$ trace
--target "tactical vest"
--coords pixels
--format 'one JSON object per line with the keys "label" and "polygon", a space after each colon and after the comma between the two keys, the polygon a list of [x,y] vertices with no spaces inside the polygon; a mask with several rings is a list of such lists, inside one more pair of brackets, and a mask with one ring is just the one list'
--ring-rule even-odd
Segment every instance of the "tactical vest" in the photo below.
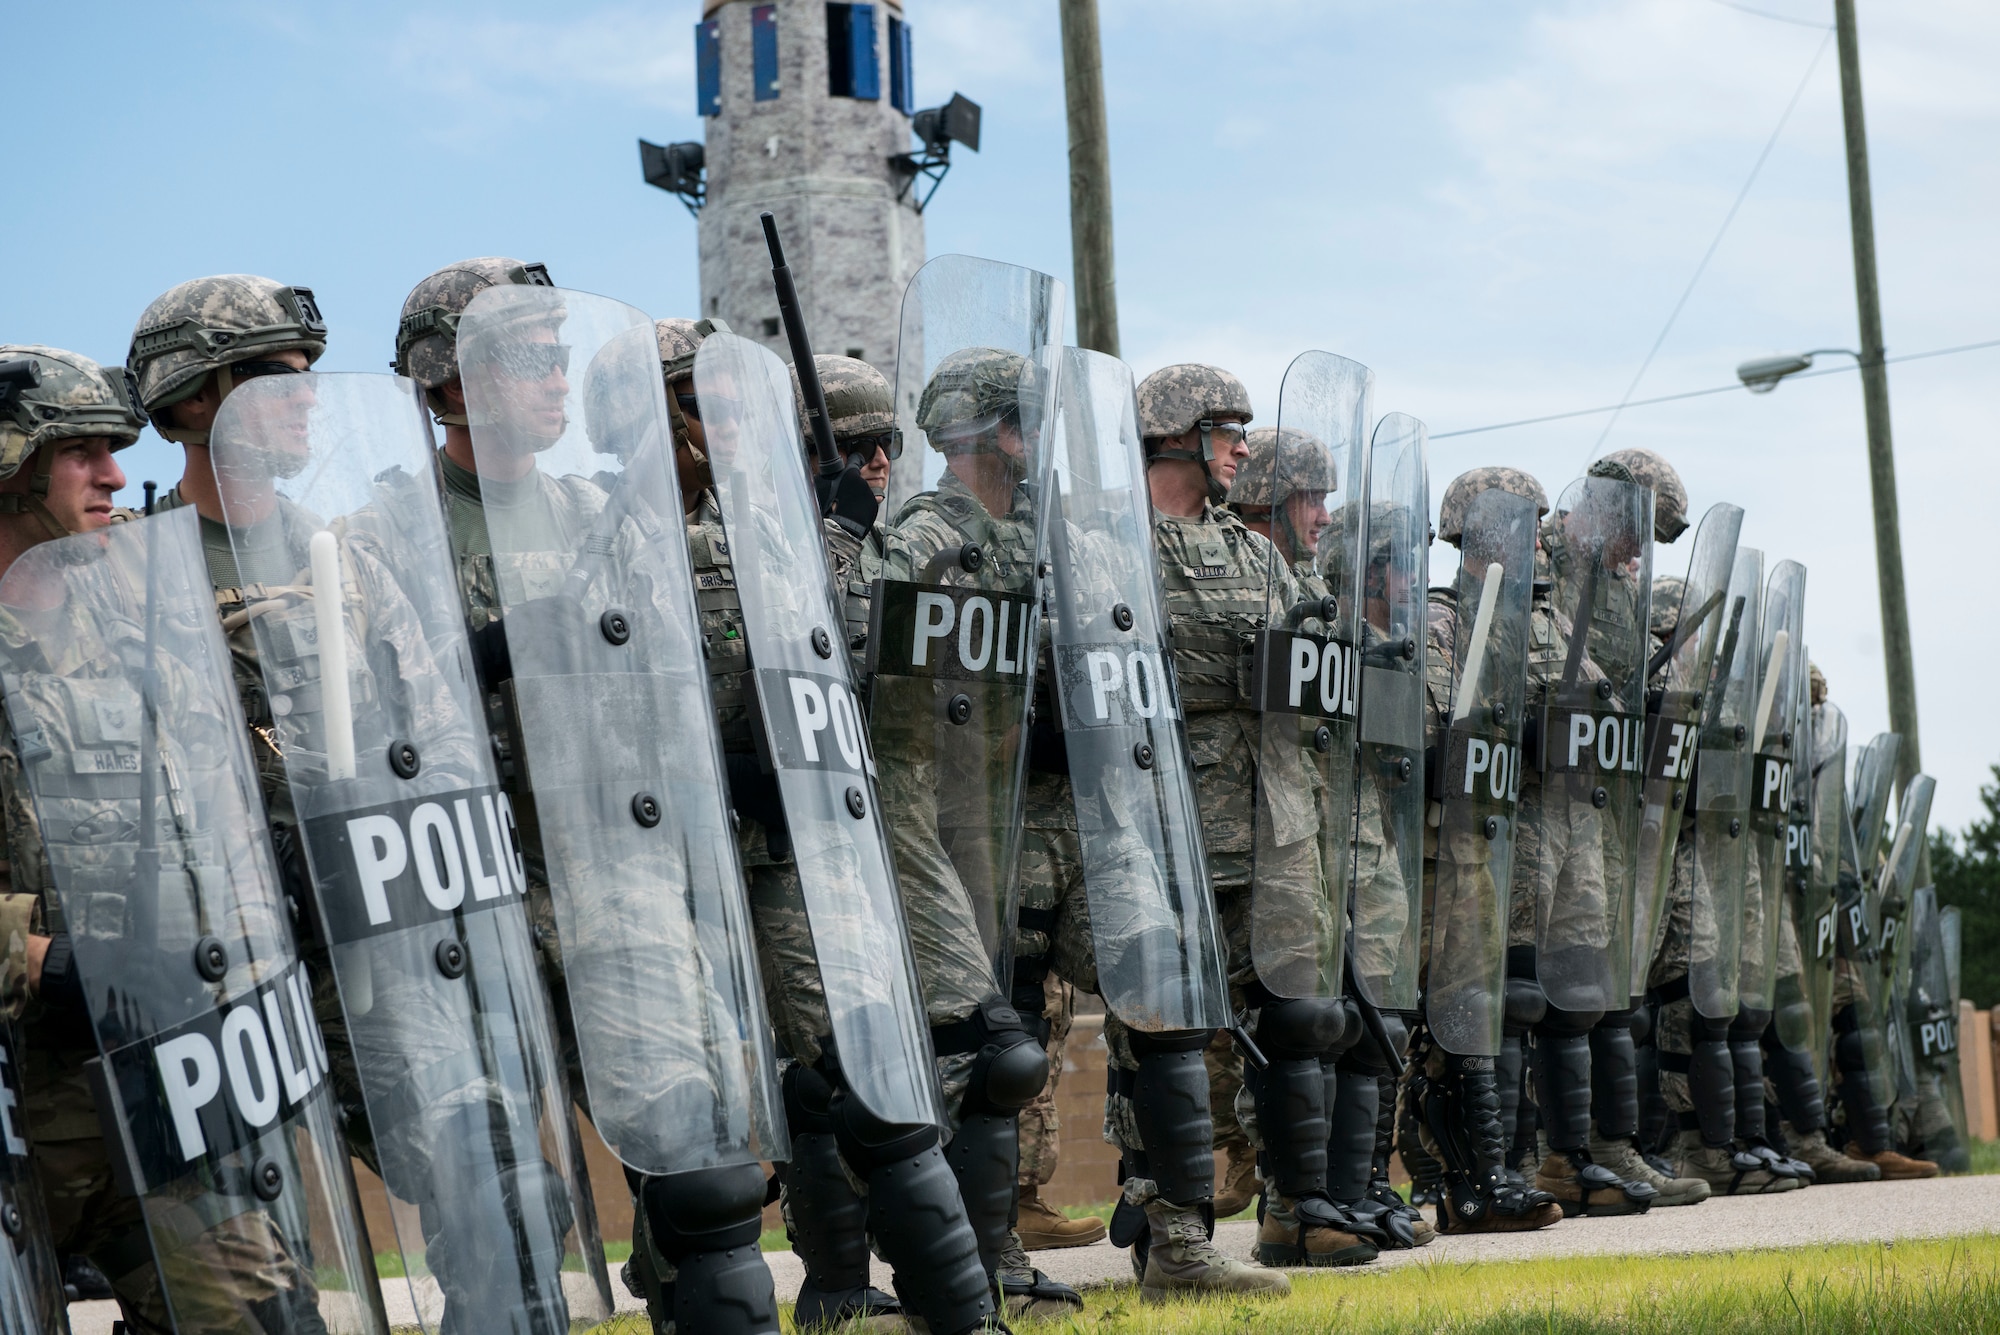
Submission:
{"label": "tactical vest", "polygon": [[1173,658],[1183,709],[1190,714],[1250,708],[1253,696],[1250,677],[1255,635],[1267,622],[1269,576],[1264,564],[1270,555],[1235,514],[1208,505],[1201,519],[1156,516],[1155,533],[1164,598],[1172,635]]}
{"label": "tactical vest", "polygon": [[727,539],[714,493],[705,490],[694,514],[687,521],[687,534],[705,658],[722,745],[725,752],[747,753],[756,750],[748,712],[746,675],[750,665],[741,606]]}

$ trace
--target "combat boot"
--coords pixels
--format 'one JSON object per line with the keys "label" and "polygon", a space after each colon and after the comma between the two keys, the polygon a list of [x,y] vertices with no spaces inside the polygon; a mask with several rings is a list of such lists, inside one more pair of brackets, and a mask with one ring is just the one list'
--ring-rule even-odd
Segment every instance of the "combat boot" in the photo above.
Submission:
{"label": "combat boot", "polygon": [[1792,1156],[1809,1167],[1817,1183],[1846,1183],[1879,1181],[1883,1175],[1882,1167],[1874,1162],[1851,1157],[1834,1148],[1827,1140],[1823,1129],[1803,1135],[1788,1129],[1788,1148]]}
{"label": "combat boot", "polygon": [[1075,1316],[1083,1310],[1083,1300],[1076,1290],[1050,1278],[1032,1265],[1027,1252],[1014,1234],[999,1255],[995,1276],[1004,1304],[1004,1315],[1008,1317],[1047,1320]]}
{"label": "combat boot", "polygon": [[1103,1220],[1093,1217],[1071,1219],[1040,1200],[1038,1186],[1023,1187],[1019,1202],[1016,1229],[1024,1249],[1030,1251],[1059,1249],[1092,1245],[1106,1237],[1107,1227]]}
{"label": "combat boot", "polygon": [[1534,1187],[1555,1197],[1565,1216],[1610,1216],[1643,1213],[1653,1204],[1657,1192],[1649,1183],[1623,1180],[1608,1167],[1595,1162],[1587,1151],[1551,1151],[1538,1166],[1533,1182]]}
{"label": "combat boot", "polygon": [[[1257,1262],[1268,1267],[1332,1267],[1364,1264],[1376,1260],[1380,1252],[1374,1245],[1354,1234],[1311,1218],[1301,1218],[1300,1206],[1306,1202],[1271,1194],[1265,1197],[1256,1250]],[[1323,1208],[1326,1202],[1314,1202]]]}
{"label": "combat boot", "polygon": [[1684,1130],[1678,1135],[1673,1156],[1677,1176],[1701,1178],[1716,1192],[1727,1195],[1773,1194],[1799,1189],[1803,1184],[1799,1178],[1777,1176],[1767,1170],[1762,1160],[1749,1153],[1736,1151],[1731,1147],[1712,1147],[1703,1143],[1698,1131]]}
{"label": "combat boot", "polygon": [[1873,1155],[1863,1154],[1857,1144],[1850,1144],[1846,1152],[1848,1158],[1875,1165],[1880,1171],[1881,1179],[1890,1181],[1923,1179],[1937,1176],[1940,1171],[1939,1165],[1932,1161],[1910,1158],[1889,1148]]}
{"label": "combat boot", "polygon": [[1680,1177],[1661,1172],[1626,1139],[1607,1139],[1592,1133],[1589,1148],[1593,1159],[1623,1180],[1648,1184],[1658,1193],[1652,1202],[1656,1206],[1667,1207],[1699,1204],[1711,1196],[1711,1187],[1700,1178]]}
{"label": "combat boot", "polygon": [[1200,1209],[1179,1206],[1157,1197],[1144,1206],[1150,1239],[1141,1287],[1142,1299],[1149,1302],[1167,1301],[1176,1297],[1212,1294],[1238,1294],[1248,1296],[1284,1296],[1290,1293],[1290,1281],[1280,1272],[1254,1267],[1224,1255],[1214,1245]]}
{"label": "combat boot", "polygon": [[1248,1209],[1261,1191],[1261,1182],[1257,1174],[1256,1151],[1247,1141],[1232,1141],[1227,1145],[1224,1175],[1213,1201],[1216,1219],[1227,1219]]}

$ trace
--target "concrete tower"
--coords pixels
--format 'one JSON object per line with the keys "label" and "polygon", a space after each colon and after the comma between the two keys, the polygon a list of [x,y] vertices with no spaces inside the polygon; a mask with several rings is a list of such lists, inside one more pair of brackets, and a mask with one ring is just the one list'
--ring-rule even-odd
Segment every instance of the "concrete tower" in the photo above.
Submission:
{"label": "concrete tower", "polygon": [[910,151],[913,111],[910,34],[895,0],[835,5],[820,0],[706,0],[697,38],[698,97],[705,122],[706,202],[699,214],[701,315],[724,318],[735,332],[762,342],[789,362],[758,214],[769,209],[778,223],[815,352],[849,355],[872,363],[893,379],[902,290],[926,258],[920,201],[928,184],[891,160]]}

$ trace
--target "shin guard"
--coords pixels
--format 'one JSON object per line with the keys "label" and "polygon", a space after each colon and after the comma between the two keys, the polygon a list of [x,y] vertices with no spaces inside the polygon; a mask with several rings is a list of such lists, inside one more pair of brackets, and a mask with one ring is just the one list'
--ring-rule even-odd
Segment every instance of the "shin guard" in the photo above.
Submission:
{"label": "shin guard", "polygon": [[1760,1142],[1766,1140],[1764,1073],[1761,1040],[1770,1018],[1769,1010],[1746,1010],[1740,1012],[1729,1028],[1728,1041],[1731,1055],[1736,1112],[1736,1137],[1743,1141]]}
{"label": "shin guard", "polygon": [[1639,1133],[1639,1096],[1637,1055],[1631,1023],[1637,1009],[1608,1013],[1590,1032],[1592,1119],[1600,1136],[1608,1140],[1632,1139]]}
{"label": "shin guard", "polygon": [[1803,1049],[1790,1048],[1778,1043],[1773,1033],[1768,1033],[1765,1048],[1765,1070],[1776,1092],[1779,1111],[1785,1121],[1799,1134],[1807,1135],[1825,1128],[1826,1120],[1822,1090],[1811,1054]]}
{"label": "shin guard", "polygon": [[675,1329],[694,1335],[773,1335],[780,1330],[773,1280],[758,1245],[765,1194],[764,1173],[755,1163],[645,1178],[639,1193],[651,1239],[678,1272],[673,1288]]}

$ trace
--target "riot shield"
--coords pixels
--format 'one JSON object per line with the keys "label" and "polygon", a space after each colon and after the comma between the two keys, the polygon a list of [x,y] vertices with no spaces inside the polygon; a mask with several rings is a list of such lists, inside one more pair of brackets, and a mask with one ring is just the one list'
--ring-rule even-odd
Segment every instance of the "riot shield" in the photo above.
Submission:
{"label": "riot shield", "polygon": [[[427,427],[413,383],[391,375],[302,375],[252,379],[219,412],[209,443],[238,570],[251,571],[283,542],[268,542],[276,505],[287,502],[314,525],[309,569],[283,573],[245,608],[271,718],[269,741],[282,757],[310,885],[298,887],[314,909],[342,1001],[346,1044],[373,1137],[375,1163],[388,1191],[407,1284],[429,1271],[443,1288],[445,1328],[505,1329],[509,1313],[551,1331],[611,1316],[610,1287],[573,1144],[555,1028],[527,916],[512,804],[499,787],[471,664]],[[592,1277],[566,1299],[560,1277],[566,1268]]]}
{"label": "riot shield", "polygon": [[1895,978],[1906,964],[1905,938],[1912,894],[1927,834],[1929,813],[1936,782],[1928,775],[1916,774],[1903,789],[1899,799],[1895,827],[1895,835],[1882,862],[1873,893],[1876,907],[1872,915],[1877,925],[1877,940],[1884,977]]}
{"label": "riot shield", "polygon": [[68,1335],[65,1288],[60,1264],[52,1245],[49,1222],[26,1134],[25,1118],[20,1110],[25,1097],[20,1056],[23,1050],[20,1032],[12,1022],[0,1020],[0,1136],[4,1136],[5,1154],[0,1156],[0,1331],[10,1335]]}
{"label": "riot shield", "polygon": [[1430,534],[1426,427],[1412,416],[1391,412],[1374,425],[1368,469],[1368,512],[1362,586],[1360,750],[1350,960],[1356,984],[1367,1001],[1384,1010],[1415,1011],[1418,1001],[1425,796],[1424,780],[1425,676],[1428,639],[1425,626]]}
{"label": "riot shield", "polygon": [[1711,507],[1696,530],[1680,603],[1667,643],[1655,647],[1647,668],[1646,755],[1635,878],[1630,986],[1635,997],[1647,988],[1649,969],[1661,943],[1675,856],[1695,763],[1704,695],[1715,654],[1728,620],[1724,605],[1743,515],[1742,509],[1725,503]]}
{"label": "riot shield", "polygon": [[[495,562],[521,564],[554,550],[570,563],[558,589],[501,580],[506,669],[501,687],[521,767],[516,798],[529,879],[547,878],[592,1121],[615,1154],[630,1169],[657,1176],[787,1155],[746,898],[713,716],[653,325],[639,310],[602,297],[547,287],[503,286],[482,291],[461,318],[458,351],[479,472],[501,482],[485,490],[484,513]],[[588,499],[589,523],[571,529],[548,499],[559,489]]]}
{"label": "riot shield", "polygon": [[[1270,523],[1282,560],[1270,563],[1267,603],[1282,620],[1259,631],[1252,660],[1252,699],[1260,717],[1255,804],[1250,936],[1252,963],[1266,991],[1283,998],[1331,997],[1341,991],[1347,911],[1353,872],[1359,673],[1360,580],[1374,375],[1359,362],[1313,350],[1294,358],[1281,381]],[[1293,432],[1307,438],[1288,448]],[[1319,527],[1336,510],[1340,520]]]}
{"label": "riot shield", "polygon": [[[787,368],[768,349],[732,335],[713,334],[701,344],[694,377],[751,660],[761,756],[776,776],[791,839],[839,1065],[849,1088],[880,1120],[896,1124],[943,1123],[924,1006],[875,784],[875,762],[840,639],[842,625],[822,544],[820,516],[806,474]],[[1002,652],[997,622],[989,616],[981,641],[989,654]],[[1026,630],[1016,621],[1006,653],[1019,653]]]}
{"label": "riot shield", "polygon": [[1539,754],[1527,760],[1541,770],[1535,874],[1538,978],[1551,1006],[1573,1013],[1624,1009],[1632,990],[1632,927],[1643,803],[1645,710],[1651,588],[1654,496],[1648,487],[1611,478],[1585,477],[1567,489],[1545,527],[1558,627],[1568,639],[1561,672],[1534,709]]}
{"label": "riot shield", "polygon": [[6,704],[100,1054],[88,1067],[116,1176],[140,1202],[167,1301],[182,1329],[293,1332],[388,1330],[327,1080],[328,1052],[310,1009],[311,980],[292,939],[227,651],[216,617],[196,512],[188,508],[42,544],[19,556],[0,581]]}
{"label": "riot shield", "polygon": [[1206,876],[1198,809],[1178,695],[1169,661],[1131,372],[1122,362],[1094,351],[1065,348],[1063,409],[1050,482],[1048,614],[1052,678],[1076,820],[1100,994],[1109,1010],[1141,1031],[1215,1029],[1231,1025],[1223,945]]}
{"label": "riot shield", "polygon": [[1504,1020],[1504,975],[1529,619],[1537,514],[1534,501],[1491,488],[1474,497],[1465,517],[1457,572],[1451,707],[1436,763],[1437,856],[1424,1005],[1430,1030],[1445,1051],[1464,1056],[1492,1056],[1499,1052]]}
{"label": "riot shield", "polygon": [[1689,987],[1696,1010],[1711,1018],[1731,1018],[1738,1010],[1750,844],[1748,826],[1752,752],[1750,739],[1760,675],[1757,652],[1764,581],[1762,552],[1739,546],[1723,606],[1723,632],[1705,691],[1695,781],[1695,856],[1692,894]]}
{"label": "riot shield", "polygon": [[[1950,1171],[1964,1171],[1970,1166],[1966,1156],[1973,1132],[1968,1120],[1961,1068],[1960,1033],[1960,956],[1962,941],[1962,924],[1958,907],[1936,909],[1928,950],[1933,953],[1934,963],[1925,971],[1926,987],[1942,989],[1931,993],[1934,1030],[1919,1032],[1918,1051],[1936,1064],[1941,1097],[1957,1134],[1957,1146],[1950,1155],[1955,1162],[1944,1166]],[[1935,906],[1935,888],[1926,887],[1917,893],[1928,897]]]}
{"label": "riot shield", "polygon": [[1834,978],[1843,932],[1853,930],[1842,922],[1843,904],[1853,900],[1858,913],[1858,889],[1844,855],[1843,844],[1852,847],[1852,827],[1847,814],[1845,787],[1847,724],[1844,714],[1829,701],[1808,710],[1811,744],[1809,781],[1801,786],[1811,795],[1806,884],[1797,904],[1795,922],[1800,934],[1802,985],[1812,1016],[1810,1033],[1780,1031],[1783,1041],[1794,1047],[1810,1044],[1823,1086],[1829,1080],[1827,1035],[1832,1027]]}
{"label": "riot shield", "polygon": [[1865,882],[1872,887],[1878,879],[1877,869],[1887,835],[1891,801],[1895,794],[1895,777],[1901,742],[1899,734],[1881,732],[1865,744],[1857,758],[1849,802],[1854,817],[1859,865]]}
{"label": "riot shield", "polygon": [[1787,838],[1790,831],[1794,760],[1801,727],[1797,714],[1798,686],[1806,672],[1803,620],[1806,569],[1789,559],[1774,566],[1766,584],[1757,649],[1758,686],[1749,734],[1753,749],[1749,818],[1750,844],[1741,946],[1740,1003],[1744,1009],[1772,1010],[1781,932],[1780,923],[1788,871]]}
{"label": "riot shield", "polygon": [[1039,654],[1039,571],[1045,549],[1043,491],[1059,404],[1062,287],[1053,278],[1018,266],[954,255],[931,260],[912,279],[904,295],[896,396],[904,448],[891,465],[885,520],[888,555],[872,592],[867,687],[883,812],[894,842],[897,880],[905,896],[957,924],[919,942],[930,975],[963,973],[967,963],[953,957],[951,939],[970,937],[962,918],[969,916],[993,974],[990,990],[1010,994],[1034,673]]}

